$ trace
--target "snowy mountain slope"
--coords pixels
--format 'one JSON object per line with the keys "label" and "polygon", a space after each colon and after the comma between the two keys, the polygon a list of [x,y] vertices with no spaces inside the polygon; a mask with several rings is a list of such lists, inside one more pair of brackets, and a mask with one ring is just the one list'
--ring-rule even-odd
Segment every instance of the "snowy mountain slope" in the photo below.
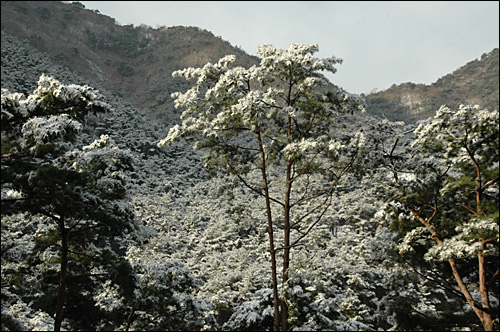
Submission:
{"label": "snowy mountain slope", "polygon": [[[137,220],[146,226],[138,236],[141,240],[128,246],[125,257],[131,264],[139,289],[135,329],[164,329],[169,323],[187,319],[186,329],[260,330],[269,328],[272,309],[267,231],[261,197],[244,188],[233,176],[209,178],[192,147],[181,144],[159,149],[156,144],[179,119],[179,111],[173,109],[170,93],[188,88],[189,84],[171,77],[171,71],[188,66],[199,66],[233,52],[244,66],[257,61],[207,31],[191,27],[160,28],[120,26],[112,18],[84,9],[79,3],[45,2],[2,2],[2,88],[30,94],[42,72],[65,83],[88,84],[100,90],[114,110],[105,116],[89,118],[78,145],[85,145],[102,134],[108,134],[122,148],[131,150],[136,160],[136,168],[128,187],[128,196]],[[290,283],[281,286],[290,295],[292,312],[291,323],[297,329],[332,330],[442,328],[444,322],[454,328],[471,327],[470,311],[458,310],[457,300],[441,289],[434,289],[428,280],[418,278],[414,272],[404,266],[394,247],[394,235],[378,217],[383,205],[379,198],[382,188],[378,188],[369,178],[351,176],[339,186],[325,223],[321,223],[310,232],[308,244],[294,249]],[[106,314],[102,320],[119,317],[104,327],[118,329],[135,312],[113,289],[105,287],[93,299]],[[51,307],[40,305],[47,317]],[[9,314],[19,307],[12,305]],[[276,229],[284,227],[277,221]]]}

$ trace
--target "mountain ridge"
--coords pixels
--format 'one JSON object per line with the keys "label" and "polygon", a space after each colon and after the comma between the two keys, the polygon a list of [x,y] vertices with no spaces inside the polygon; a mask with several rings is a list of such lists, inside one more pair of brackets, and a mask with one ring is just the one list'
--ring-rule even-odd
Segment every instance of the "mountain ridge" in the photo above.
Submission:
{"label": "mountain ridge", "polygon": [[[78,2],[28,2],[2,2],[1,57],[2,89],[31,95],[41,74],[53,77],[62,84],[90,85],[101,93],[111,108],[109,113],[88,117],[71,149],[80,150],[102,135],[107,134],[117,148],[129,151],[135,166],[125,175],[127,196],[139,229],[119,243],[116,273],[121,282],[113,282],[109,275],[100,273],[81,280],[79,271],[89,271],[87,263],[100,262],[100,256],[110,254],[84,245],[78,236],[70,236],[70,244],[78,244],[72,252],[63,323],[64,330],[170,330],[271,330],[272,308],[271,272],[268,246],[269,228],[261,192],[251,190],[234,175],[211,175],[201,161],[202,152],[182,141],[159,149],[156,143],[165,137],[172,125],[179,122],[179,112],[174,109],[170,93],[188,88],[191,83],[171,76],[172,71],[190,66],[201,66],[227,54],[237,54],[237,65],[247,66],[260,60],[244,53],[210,32],[196,27],[149,28],[117,25],[114,19],[86,9]],[[473,311],[466,309],[455,291],[446,293],[425,273],[429,266],[401,265],[402,260],[396,249],[395,227],[406,228],[408,219],[400,213],[401,226],[388,227],[392,217],[383,199],[388,189],[350,161],[347,166],[324,165],[334,183],[328,189],[330,200],[309,205],[307,195],[315,195],[313,185],[326,183],[308,175],[308,167],[316,168],[316,154],[304,169],[295,168],[293,196],[299,199],[295,209],[307,213],[294,224],[294,252],[290,283],[282,283],[280,288],[289,300],[295,330],[431,330],[438,328],[479,330]],[[54,307],[59,279],[57,225],[35,215],[21,213],[2,221],[2,330],[50,330],[54,324]],[[346,111],[336,118],[347,126],[332,124],[340,130],[332,130],[332,148],[342,150],[344,136],[355,136],[355,152],[364,145],[364,128],[368,138],[377,122],[368,111],[365,118],[350,117]],[[271,194],[281,199],[280,189],[289,184],[279,176],[279,164],[269,168]],[[283,218],[273,212],[277,243],[283,243]],[[359,156],[371,161],[377,149],[365,150]],[[454,83],[453,76],[438,83],[444,86]],[[431,303],[423,314],[418,310],[422,303]],[[299,186],[298,177],[306,172],[307,179]],[[1,190],[11,190],[11,182],[5,181]],[[406,102],[410,105],[419,105],[411,96]],[[394,138],[391,130],[389,140],[387,146],[392,147]],[[400,125],[381,121],[385,128]],[[46,161],[49,165],[60,163],[55,159]],[[82,235],[84,228],[71,233]],[[433,277],[441,270],[432,268]],[[465,276],[473,281],[475,273]]]}
{"label": "mountain ridge", "polygon": [[414,122],[433,116],[442,104],[454,108],[462,104],[478,104],[482,107],[492,110],[498,109],[499,101],[499,49],[495,48],[488,53],[484,53],[481,57],[471,61],[449,74],[440,78],[435,82],[429,85],[408,82],[397,85],[393,84],[389,89],[369,94],[365,98],[370,113],[394,121]]}
{"label": "mountain ridge", "polygon": [[101,14],[97,11],[85,9],[83,4],[76,2],[70,4],[61,2],[45,1],[10,2],[2,1],[2,31],[26,41],[39,51],[46,54],[55,63],[68,68],[84,78],[88,79],[90,84],[107,90],[129,101],[135,106],[150,109],[154,118],[162,117],[164,110],[173,108],[170,94],[174,91],[187,88],[187,82],[172,77],[171,73],[176,70],[192,66],[201,66],[210,61],[215,61],[229,53],[237,55],[236,65],[247,66],[258,62],[257,57],[251,56],[204,29],[180,26],[152,28],[146,25],[119,25],[113,18]]}
{"label": "mountain ridge", "polygon": [[[170,120],[179,116],[173,106],[171,92],[188,89],[189,82],[171,76],[173,71],[189,67],[199,67],[209,62],[214,62],[228,54],[236,54],[236,64],[246,67],[259,63],[259,58],[248,54],[209,31],[196,27],[174,26],[153,28],[144,24],[138,26],[118,24],[114,18],[102,14],[96,10],[85,9],[84,5],[78,2],[36,1],[2,1],[2,32],[26,41],[36,49],[45,54],[53,62],[67,68],[87,80],[88,84],[108,91],[130,102],[134,107],[148,109],[153,120]],[[439,79],[430,85],[418,84],[409,82],[392,86],[385,90],[361,96],[365,99],[368,114],[394,121],[414,122],[434,115],[435,111],[443,104],[454,107],[461,103],[479,104],[487,108],[498,108],[499,101],[498,62],[498,47]],[[20,89],[26,94],[32,91]]]}

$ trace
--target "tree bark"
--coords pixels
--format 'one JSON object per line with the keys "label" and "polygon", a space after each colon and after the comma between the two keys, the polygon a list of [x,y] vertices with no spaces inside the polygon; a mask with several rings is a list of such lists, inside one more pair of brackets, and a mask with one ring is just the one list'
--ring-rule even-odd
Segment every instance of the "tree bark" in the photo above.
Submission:
{"label": "tree bark", "polygon": [[[290,258],[290,208],[291,210],[290,202],[291,190],[292,186],[291,171],[292,163],[290,160],[287,164],[286,177],[286,187],[284,207],[284,241],[283,264],[283,274],[282,279],[283,283],[283,288],[285,288],[288,282],[288,273]],[[288,331],[288,324],[289,310],[287,302],[286,294],[283,292],[281,303],[281,317],[282,331]]]}
{"label": "tree bark", "polygon": [[486,241],[482,238],[481,249],[476,256],[478,256],[479,274],[479,291],[481,296],[482,306],[482,317],[480,316],[481,321],[486,332],[487,331],[493,331],[494,320],[491,316],[491,311],[488,294],[487,288],[487,284],[485,266],[484,253]]}
{"label": "tree bark", "polygon": [[[453,276],[461,292],[464,296],[467,302],[476,314],[482,324],[485,331],[492,331],[493,329],[494,321],[491,316],[490,312],[489,301],[486,286],[486,281],[484,265],[484,257],[481,250],[478,254],[478,269],[480,285],[479,284],[482,303],[482,307],[479,306],[473,298],[468,289],[467,286],[461,277],[454,259],[450,258],[448,262],[451,268]],[[439,244],[443,242],[430,223],[436,214],[437,210],[435,209],[433,214],[427,221],[414,210],[410,208],[412,213],[422,224],[428,228],[432,235],[432,238]],[[484,242],[482,248],[484,250]]]}
{"label": "tree bark", "polygon": [[134,314],[135,310],[134,308],[131,308],[131,311],[127,319],[125,331],[129,331],[130,326],[131,326],[133,314]]}
{"label": "tree bark", "polygon": [[55,316],[54,331],[60,331],[63,317],[63,309],[65,300],[66,278],[67,273],[68,253],[68,231],[65,227],[64,219],[61,216],[59,223],[61,234],[61,253],[60,272],[60,276],[59,287],[57,297],[56,311]]}
{"label": "tree bark", "polygon": [[[467,302],[476,314],[481,322],[485,331],[492,331],[494,322],[491,317],[491,314],[483,309],[488,309],[484,308],[480,308],[476,302],[472,297],[466,285],[462,279],[459,273],[454,260],[450,258],[448,261],[452,270],[453,275],[457,283],[459,288],[464,296]],[[481,296],[484,302],[483,294]],[[486,298],[487,300],[487,293]],[[480,264],[481,267],[481,261]]]}
{"label": "tree bark", "polygon": [[269,240],[272,269],[272,284],[273,290],[274,312],[274,326],[273,324],[274,331],[279,331],[280,320],[279,305],[279,301],[277,285],[277,269],[275,253],[273,233],[273,224],[271,210],[269,190],[266,171],[266,166],[264,149],[262,140],[260,132],[258,130],[257,135],[261,160],[261,168],[263,184],[265,196],[266,206],[266,210],[268,221],[268,230]]}

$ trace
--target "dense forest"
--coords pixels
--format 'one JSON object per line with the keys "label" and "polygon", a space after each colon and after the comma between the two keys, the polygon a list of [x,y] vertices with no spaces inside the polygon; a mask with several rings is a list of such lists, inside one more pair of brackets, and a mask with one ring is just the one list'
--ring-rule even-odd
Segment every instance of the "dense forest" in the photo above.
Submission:
{"label": "dense forest", "polygon": [[[291,44],[286,50],[263,44],[252,57],[208,31],[193,27],[123,26],[79,3],[2,1],[1,62],[1,184],[1,248],[2,330],[197,330],[201,331],[312,330],[339,331],[367,330],[426,331],[499,329],[499,180],[498,48],[426,87],[407,84],[366,96],[354,95],[326,80],[323,71],[335,72],[342,61],[336,58],[317,59],[318,45]],[[410,88],[423,100],[410,112],[403,104]]]}

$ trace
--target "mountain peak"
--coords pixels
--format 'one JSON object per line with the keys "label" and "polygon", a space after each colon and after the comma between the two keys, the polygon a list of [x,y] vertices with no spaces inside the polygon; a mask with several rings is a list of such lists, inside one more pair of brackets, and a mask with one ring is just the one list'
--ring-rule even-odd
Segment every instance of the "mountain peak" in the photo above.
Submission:
{"label": "mountain peak", "polygon": [[499,49],[495,48],[488,53],[484,53],[480,58],[473,60],[451,73],[440,78],[430,85],[416,84],[410,82],[392,86],[386,90],[366,95],[367,108],[368,112],[374,115],[387,118],[392,121],[401,121],[412,122],[433,116],[440,106],[445,105],[453,108],[461,104],[478,104],[485,108],[491,109],[498,109],[499,101]]}
{"label": "mountain peak", "polygon": [[[247,67],[258,63],[259,59],[248,54],[207,30],[190,26],[178,26],[153,28],[144,24],[139,26],[121,25],[114,19],[95,10],[85,9],[84,5],[78,2],[36,1],[1,1],[2,32],[15,37],[28,43],[54,63],[70,70],[98,88],[107,90],[128,101],[135,107],[148,109],[154,118],[162,118],[168,110],[173,110],[170,93],[187,88],[187,82],[172,77],[172,72],[181,68],[202,66],[208,62],[214,62],[228,54],[236,55],[236,65]],[[366,100],[368,113],[395,121],[412,122],[432,116],[441,105],[456,106],[461,103],[479,104],[486,108],[498,108],[499,82],[498,47],[449,74],[444,76],[431,85],[417,84],[410,82],[392,86],[386,90],[368,94]]]}
{"label": "mountain peak", "polygon": [[171,77],[171,73],[176,70],[193,66],[201,66],[208,62],[214,62],[228,54],[236,54],[236,65],[248,66],[258,62],[257,57],[251,56],[209,31],[196,27],[177,26],[153,28],[146,25],[121,25],[112,18],[101,14],[95,10],[88,10],[79,2],[68,3],[48,1],[44,2],[2,2],[1,7],[2,23],[2,32],[26,41],[38,51],[44,53],[49,59],[88,80],[88,83],[111,92],[129,101],[136,107],[149,109],[154,117],[158,117],[172,106],[170,95],[174,90],[182,89],[186,82]]}

